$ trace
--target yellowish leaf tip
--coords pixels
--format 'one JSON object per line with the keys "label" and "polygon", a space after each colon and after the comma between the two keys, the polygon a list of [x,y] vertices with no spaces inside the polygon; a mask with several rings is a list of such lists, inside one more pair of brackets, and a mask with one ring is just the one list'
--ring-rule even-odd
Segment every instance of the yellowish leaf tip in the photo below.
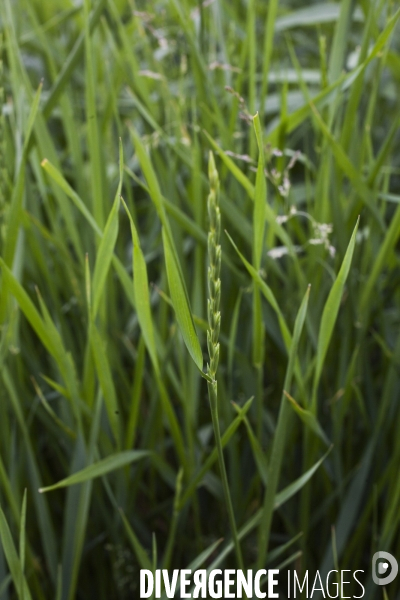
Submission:
{"label": "yellowish leaf tip", "polygon": [[49,159],[45,158],[41,161],[41,166],[44,167],[45,165],[46,163],[47,165],[48,160]]}

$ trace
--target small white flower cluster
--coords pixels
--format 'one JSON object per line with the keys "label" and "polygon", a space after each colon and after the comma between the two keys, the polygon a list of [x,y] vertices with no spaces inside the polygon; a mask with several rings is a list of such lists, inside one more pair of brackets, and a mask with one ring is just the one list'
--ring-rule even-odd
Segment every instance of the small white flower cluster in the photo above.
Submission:
{"label": "small white flower cluster", "polygon": [[329,252],[332,258],[333,256],[334,258],[336,250],[330,243],[329,236],[332,232],[333,228],[332,224],[317,223],[316,221],[313,221],[313,225],[314,233],[315,237],[309,240],[309,244],[316,245],[323,244]]}
{"label": "small white flower cluster", "polygon": [[[314,236],[308,240],[307,244],[314,245],[324,245],[332,258],[335,256],[336,249],[330,242],[329,237],[333,230],[333,225],[326,223],[318,223],[310,214],[303,211],[298,211],[293,204],[290,208],[289,213],[285,215],[276,215],[276,222],[281,225],[287,222],[292,218],[296,216],[302,216],[310,220],[312,224]],[[267,255],[274,259],[280,258],[288,253],[288,248],[279,246],[268,251]],[[294,246],[293,248],[296,253],[300,252],[305,247],[299,246]]]}

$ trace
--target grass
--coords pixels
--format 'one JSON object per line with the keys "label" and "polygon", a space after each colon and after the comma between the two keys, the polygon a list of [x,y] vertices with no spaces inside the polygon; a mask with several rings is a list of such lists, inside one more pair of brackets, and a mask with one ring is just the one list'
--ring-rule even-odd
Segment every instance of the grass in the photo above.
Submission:
{"label": "grass", "polygon": [[383,592],[372,583],[370,568],[373,553],[382,549],[400,557],[399,412],[400,317],[399,308],[400,167],[399,158],[399,9],[392,2],[289,3],[102,0],[95,2],[4,0],[1,6],[0,139],[0,599],[138,598],[139,568],[273,568],[305,570],[364,569],[365,598],[400,598],[398,580]]}

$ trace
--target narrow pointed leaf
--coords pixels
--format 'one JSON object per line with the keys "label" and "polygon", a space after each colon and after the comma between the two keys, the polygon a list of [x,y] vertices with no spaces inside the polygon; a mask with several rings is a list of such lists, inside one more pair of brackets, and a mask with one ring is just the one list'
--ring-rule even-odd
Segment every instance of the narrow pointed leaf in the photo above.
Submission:
{"label": "narrow pointed leaf", "polygon": [[167,274],[171,298],[174,307],[176,318],[186,346],[196,365],[201,372],[203,365],[203,356],[198,337],[195,328],[192,314],[188,302],[187,296],[183,286],[179,268],[178,268],[175,255],[171,246],[168,236],[163,228],[163,241]]}
{"label": "narrow pointed leaf", "polygon": [[81,470],[55,484],[39,489],[40,493],[48,492],[57,489],[67,487],[85,482],[105,475],[115,470],[142,459],[150,455],[150,451],[134,450],[127,450],[108,457],[88,466]]}
{"label": "narrow pointed leaf", "polygon": [[131,231],[133,242],[133,284],[136,310],[142,334],[156,373],[159,373],[159,367],[154,334],[153,321],[151,311],[147,268],[143,253],[140,246],[140,241],[133,219],[125,202],[123,201],[124,206],[130,221]]}
{"label": "narrow pointed leaf", "polygon": [[107,221],[98,250],[92,284],[92,295],[93,299],[92,308],[92,318],[95,318],[98,310],[104,287],[111,263],[118,234],[118,213],[120,200],[118,195],[114,202]]}
{"label": "narrow pointed leaf", "polygon": [[354,251],[359,221],[358,219],[351,238],[339,272],[329,294],[323,310],[318,338],[317,359],[313,390],[313,396],[312,407],[315,412],[316,406],[316,391],[321,374],[323,365],[335,324],[343,294],[344,286],[348,276]]}

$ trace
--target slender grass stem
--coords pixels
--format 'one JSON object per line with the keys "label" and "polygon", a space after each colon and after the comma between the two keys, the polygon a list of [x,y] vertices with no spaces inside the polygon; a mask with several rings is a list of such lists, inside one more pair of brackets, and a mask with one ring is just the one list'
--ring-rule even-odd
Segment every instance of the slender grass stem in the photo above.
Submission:
{"label": "slender grass stem", "polygon": [[220,212],[218,204],[219,180],[213,156],[210,151],[209,165],[210,193],[208,197],[208,210],[210,222],[210,230],[208,236],[208,254],[209,258],[208,277],[209,298],[208,303],[208,319],[209,327],[207,333],[207,342],[210,361],[208,365],[208,374],[212,380],[208,385],[208,390],[214,434],[217,448],[219,466],[221,474],[223,488],[238,566],[243,570],[243,560],[236,525],[225,464],[221,439],[218,412],[218,396],[216,376],[219,358],[219,345],[218,341],[221,317],[219,312],[221,283],[220,277],[221,257],[221,247],[219,243],[220,233]]}

